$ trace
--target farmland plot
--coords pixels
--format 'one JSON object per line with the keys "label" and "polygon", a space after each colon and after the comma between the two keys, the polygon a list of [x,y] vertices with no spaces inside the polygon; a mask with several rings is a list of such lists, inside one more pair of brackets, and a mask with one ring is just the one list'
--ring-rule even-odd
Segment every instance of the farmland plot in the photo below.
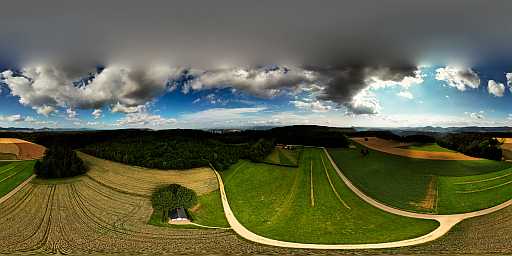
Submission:
{"label": "farmland plot", "polygon": [[83,153],[78,152],[79,156],[90,169],[86,175],[92,179],[116,190],[138,196],[150,197],[154,189],[159,186],[174,183],[182,185],[192,189],[200,195],[214,191],[218,189],[218,185],[216,177],[212,170],[208,168],[196,168],[189,170],[157,170],[131,166],[97,158]]}
{"label": "farmland plot", "polygon": [[0,206],[0,224],[3,228],[0,234],[0,254],[17,252],[56,253],[95,252],[115,253],[141,251],[156,253],[171,249],[175,246],[169,239],[181,241],[188,240],[214,239],[231,235],[227,231],[209,231],[197,230],[175,231],[171,229],[154,227],[146,224],[152,209],[149,199],[118,192],[104,186],[86,177],[81,177],[74,182],[62,184],[30,184],[10,199]]}
{"label": "farmland plot", "polygon": [[29,184],[0,206],[0,254],[49,254],[96,255],[106,254],[135,255],[180,255],[184,254],[197,255],[207,254],[226,255],[268,254],[275,255],[305,254],[310,255],[339,255],[339,252],[311,251],[270,247],[248,242],[240,238],[233,232],[229,230],[194,229],[174,229],[149,225],[147,222],[152,211],[150,199],[117,191],[103,185],[85,176],[54,183],[46,184],[41,180]]}

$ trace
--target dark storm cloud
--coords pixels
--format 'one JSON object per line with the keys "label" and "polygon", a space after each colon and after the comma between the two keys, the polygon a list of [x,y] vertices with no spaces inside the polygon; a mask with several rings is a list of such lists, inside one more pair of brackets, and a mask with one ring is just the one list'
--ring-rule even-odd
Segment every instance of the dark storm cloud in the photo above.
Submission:
{"label": "dark storm cloud", "polygon": [[511,1],[477,1],[465,0],[443,1],[320,1],[99,1],[76,2],[72,1],[22,1],[2,2],[2,38],[0,43],[3,53],[17,54],[19,58],[24,61],[41,58],[51,58],[67,63],[125,61],[135,62],[161,60],[177,65],[189,65],[201,68],[216,68],[220,65],[246,65],[268,63],[285,63],[312,65],[331,65],[341,63],[364,62],[383,65],[397,61],[415,64],[419,61],[439,56],[439,61],[451,61],[461,57],[463,61],[473,62],[488,56],[510,54],[512,32],[510,11],[512,7]]}
{"label": "dark storm cloud", "polygon": [[[69,78],[89,71],[98,64],[146,65],[158,63],[206,70],[239,67],[248,67],[274,63],[300,67],[311,66],[325,77],[327,88],[322,98],[345,104],[364,86],[364,79],[368,72],[389,69],[379,74],[389,80],[399,80],[410,73],[417,64],[456,64],[470,66],[482,62],[512,57],[512,30],[511,1],[434,0],[426,1],[395,0],[385,1],[165,1],[94,1],[81,2],[62,0],[58,1],[11,1],[2,4],[0,56],[17,61],[13,65],[23,66],[29,63],[52,63],[65,68]],[[145,98],[153,93],[141,90],[131,91],[134,96],[141,95]]]}
{"label": "dark storm cloud", "polygon": [[375,110],[367,107],[359,108],[355,107],[351,102],[352,98],[364,88],[367,86],[366,80],[369,77],[377,77],[382,80],[399,82],[406,77],[414,77],[417,67],[413,66],[372,67],[355,65],[349,66],[328,69],[320,69],[314,70],[321,75],[325,89],[319,97],[321,100],[328,100],[342,104],[355,114],[371,114]]}

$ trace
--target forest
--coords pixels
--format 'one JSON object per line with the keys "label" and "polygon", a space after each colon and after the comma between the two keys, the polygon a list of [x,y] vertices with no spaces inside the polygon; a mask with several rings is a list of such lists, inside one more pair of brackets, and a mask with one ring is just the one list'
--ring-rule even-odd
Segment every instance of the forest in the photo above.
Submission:
{"label": "forest", "polygon": [[502,151],[500,147],[500,142],[494,137],[487,134],[475,133],[462,133],[460,134],[449,134],[437,140],[437,142],[440,146],[463,153],[467,155],[477,157],[489,159],[494,160],[502,160]]}
{"label": "forest", "polygon": [[164,169],[187,169],[197,167],[208,166],[209,161],[218,171],[224,170],[241,159],[246,159],[256,162],[261,162],[273,149],[276,143],[302,145],[333,147],[347,147],[349,143],[346,133],[354,130],[350,128],[335,128],[319,126],[298,126],[279,127],[268,130],[256,130],[234,131],[219,133],[200,130],[179,129],[154,131],[133,129],[119,130],[89,131],[49,132],[19,133],[3,133],[8,137],[16,137],[28,140],[49,147],[56,145],[66,148],[77,150],[102,158],[127,164],[151,168]]}

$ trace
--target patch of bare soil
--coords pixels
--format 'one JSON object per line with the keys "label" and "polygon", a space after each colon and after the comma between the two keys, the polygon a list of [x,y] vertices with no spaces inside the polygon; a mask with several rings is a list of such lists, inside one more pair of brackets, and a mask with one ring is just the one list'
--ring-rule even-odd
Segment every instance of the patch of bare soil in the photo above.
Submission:
{"label": "patch of bare soil", "polygon": [[437,180],[437,176],[432,176],[429,183],[427,188],[427,192],[425,198],[420,202],[418,206],[424,209],[434,213],[437,212],[437,201],[438,195]]}

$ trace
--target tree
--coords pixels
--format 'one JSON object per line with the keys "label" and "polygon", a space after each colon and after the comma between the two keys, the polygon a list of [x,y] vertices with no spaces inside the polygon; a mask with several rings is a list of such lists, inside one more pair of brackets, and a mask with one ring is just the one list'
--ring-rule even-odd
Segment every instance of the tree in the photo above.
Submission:
{"label": "tree", "polygon": [[194,206],[197,202],[197,197],[196,193],[192,190],[183,186],[176,184],[171,184],[171,185],[159,187],[153,192],[151,200],[154,209],[162,211],[162,221],[165,222],[168,218],[170,211],[177,208],[183,208],[188,209]]}
{"label": "tree", "polygon": [[47,149],[42,160],[38,161],[35,165],[35,172],[38,177],[43,178],[60,178],[71,177],[87,173],[87,168],[81,159],[77,156],[76,152],[66,147],[62,147],[55,145]]}

